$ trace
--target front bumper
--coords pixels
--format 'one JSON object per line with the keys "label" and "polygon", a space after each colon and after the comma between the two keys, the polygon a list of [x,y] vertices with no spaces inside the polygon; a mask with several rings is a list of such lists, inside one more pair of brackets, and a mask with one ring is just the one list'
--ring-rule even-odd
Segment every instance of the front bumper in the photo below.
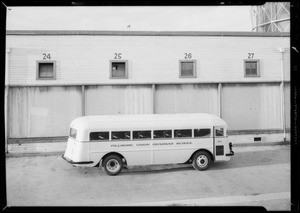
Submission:
{"label": "front bumper", "polygon": [[228,154],[225,155],[227,156],[233,156],[234,155],[234,151],[232,149],[232,143],[231,142],[229,143],[230,153]]}
{"label": "front bumper", "polygon": [[83,161],[75,162],[72,160],[68,158],[63,155],[62,154],[62,158],[68,162],[68,163],[73,164],[91,164],[95,162],[92,161]]}

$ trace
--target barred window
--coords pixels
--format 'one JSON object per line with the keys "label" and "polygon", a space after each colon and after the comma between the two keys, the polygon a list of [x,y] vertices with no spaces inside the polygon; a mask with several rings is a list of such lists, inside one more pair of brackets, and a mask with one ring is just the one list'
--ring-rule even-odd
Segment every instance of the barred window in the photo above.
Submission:
{"label": "barred window", "polygon": [[196,67],[196,61],[194,60],[180,60],[180,77],[196,77],[196,71],[195,73]]}
{"label": "barred window", "polygon": [[56,78],[56,72],[55,67],[56,69],[56,65],[55,61],[50,61],[46,60],[48,61],[37,61],[37,79],[40,80],[45,79],[52,80]]}
{"label": "barred window", "polygon": [[260,76],[259,69],[259,60],[244,60],[245,76],[246,77],[258,77]]}
{"label": "barred window", "polygon": [[116,61],[110,61],[110,78],[128,78],[127,61],[128,60],[121,60],[123,61],[118,60]]}

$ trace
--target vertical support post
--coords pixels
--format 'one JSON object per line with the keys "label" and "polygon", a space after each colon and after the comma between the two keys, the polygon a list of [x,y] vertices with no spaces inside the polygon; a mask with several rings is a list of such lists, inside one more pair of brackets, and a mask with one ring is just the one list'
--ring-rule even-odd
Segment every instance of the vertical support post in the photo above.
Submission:
{"label": "vertical support post", "polygon": [[82,100],[82,105],[81,103],[82,107],[82,116],[85,116],[86,114],[86,108],[85,93],[85,85],[83,85],[81,86],[82,94],[81,92]]}
{"label": "vertical support post", "polygon": [[8,142],[10,135],[10,129],[9,114],[9,78],[9,70],[10,48],[7,48],[6,51],[6,56],[5,61],[6,59],[5,70],[5,116],[5,151],[7,154],[8,150]]}
{"label": "vertical support post", "polygon": [[218,115],[221,119],[222,113],[222,108],[221,110],[222,106],[222,93],[221,95],[222,91],[222,83],[219,83],[218,86]]}
{"label": "vertical support post", "polygon": [[281,54],[281,80],[282,80],[280,85],[281,93],[281,114],[282,122],[283,134],[283,138],[285,142],[286,140],[286,132],[285,115],[285,102],[284,98],[285,100],[284,91],[284,60],[283,56],[284,50],[281,48],[279,48],[279,50]]}
{"label": "vertical support post", "polygon": [[152,84],[152,114],[155,114],[155,84]]}

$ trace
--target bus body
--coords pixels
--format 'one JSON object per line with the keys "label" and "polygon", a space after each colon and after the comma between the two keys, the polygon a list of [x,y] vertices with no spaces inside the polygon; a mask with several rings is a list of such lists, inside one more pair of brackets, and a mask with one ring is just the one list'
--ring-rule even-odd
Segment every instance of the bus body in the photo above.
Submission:
{"label": "bus body", "polygon": [[119,173],[124,165],[130,166],[135,165],[169,164],[192,163],[195,169],[200,170],[204,170],[208,168],[211,162],[224,161],[228,161],[234,153],[232,150],[232,144],[228,141],[227,132],[227,125],[225,121],[215,115],[200,113],[195,113],[191,114],[153,114],[131,115],[101,115],[80,117],[74,120],[70,126],[70,132],[66,150],[62,157],[68,162],[76,166],[93,167],[99,165],[109,175],[115,175]]}

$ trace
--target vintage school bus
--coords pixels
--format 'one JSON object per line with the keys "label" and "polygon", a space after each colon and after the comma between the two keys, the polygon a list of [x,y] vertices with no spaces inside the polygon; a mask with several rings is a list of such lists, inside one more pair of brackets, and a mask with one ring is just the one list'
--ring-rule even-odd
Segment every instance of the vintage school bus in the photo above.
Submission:
{"label": "vintage school bus", "polygon": [[223,161],[228,161],[234,153],[232,150],[232,143],[228,142],[227,131],[227,125],[225,121],[215,115],[200,113],[195,113],[191,114],[153,114],[131,115],[103,115],[79,117],[72,122],[70,126],[70,132],[66,150],[62,158],[75,166],[83,166],[90,167],[99,166],[107,175],[116,175],[122,170],[123,166],[140,165],[169,164],[191,163],[196,170],[205,170],[210,166],[212,162]]}

